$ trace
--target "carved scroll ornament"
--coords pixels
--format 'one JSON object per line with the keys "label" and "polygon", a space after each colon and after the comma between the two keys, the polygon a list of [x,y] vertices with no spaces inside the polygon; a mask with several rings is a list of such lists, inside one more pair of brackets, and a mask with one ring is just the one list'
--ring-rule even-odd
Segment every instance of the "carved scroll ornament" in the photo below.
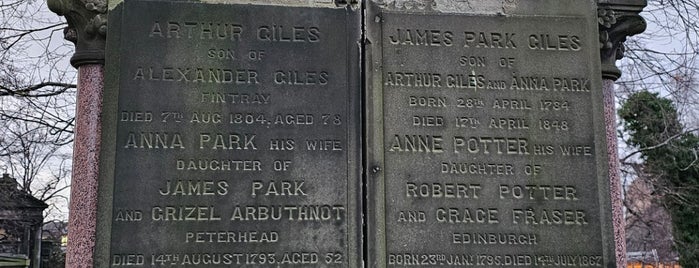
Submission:
{"label": "carved scroll ornament", "polygon": [[643,32],[646,28],[646,22],[639,14],[646,5],[646,0],[601,0],[598,4],[598,14],[601,62],[602,72],[603,79],[617,80],[621,75],[621,71],[616,65],[616,61],[624,57],[624,43],[628,37]]}
{"label": "carved scroll ornament", "polygon": [[71,64],[75,67],[86,64],[104,64],[107,26],[107,0],[46,0],[50,10],[61,16],[65,16],[69,26],[64,29],[64,38],[74,43],[76,47],[75,52],[71,60]]}

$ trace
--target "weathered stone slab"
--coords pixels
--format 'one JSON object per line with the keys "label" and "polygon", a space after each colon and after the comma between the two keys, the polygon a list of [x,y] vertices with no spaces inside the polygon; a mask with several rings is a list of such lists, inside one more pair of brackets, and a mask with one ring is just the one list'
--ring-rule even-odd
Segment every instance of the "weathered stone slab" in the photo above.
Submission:
{"label": "weathered stone slab", "polygon": [[600,76],[596,8],[593,1],[544,1],[505,0],[497,1],[369,1],[366,22],[370,44],[367,51],[368,119],[369,209],[368,234],[370,267],[418,266],[422,267],[471,266],[504,267],[510,266],[547,267],[613,267],[615,262],[612,233],[606,146]]}
{"label": "weathered stone slab", "polygon": [[160,267],[360,267],[360,252],[359,139],[359,17],[355,9],[325,1],[308,7],[244,4],[171,1],[125,1],[110,9],[103,131],[104,153],[101,160],[100,191],[100,217],[98,229],[96,267],[140,266]]}

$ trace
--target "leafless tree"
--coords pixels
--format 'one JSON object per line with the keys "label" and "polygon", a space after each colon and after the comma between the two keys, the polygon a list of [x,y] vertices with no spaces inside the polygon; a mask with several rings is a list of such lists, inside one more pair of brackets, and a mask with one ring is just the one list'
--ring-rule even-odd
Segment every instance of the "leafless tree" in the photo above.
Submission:
{"label": "leafless tree", "polygon": [[50,218],[63,217],[66,211],[65,207],[68,198],[66,190],[69,186],[70,164],[70,153],[61,142],[67,142],[70,137],[66,136],[63,141],[57,141],[55,135],[50,134],[45,127],[30,122],[20,121],[9,121],[14,125],[9,127],[0,140],[0,166],[5,167],[3,171],[13,175],[18,182],[21,189],[40,200],[47,202],[50,206],[46,213]]}
{"label": "leafless tree", "polygon": [[50,218],[66,219],[67,189],[69,184],[70,164],[75,104],[75,70],[67,64],[73,48],[71,44],[63,40],[63,29],[66,25],[62,18],[50,13],[44,0],[3,0],[0,4],[0,167],[5,167],[12,176],[18,179],[21,188],[41,200],[51,204],[47,214]]}
{"label": "leafless tree", "polygon": [[[625,187],[625,210],[627,214],[627,235],[629,250],[647,250],[656,249],[661,258],[667,260],[677,255],[668,248],[668,236],[672,236],[667,212],[659,200],[668,195],[675,195],[676,191],[664,186],[657,179],[657,174],[662,174],[662,171],[648,169],[641,156],[645,152],[667,146],[677,139],[681,138],[684,133],[699,133],[699,79],[699,2],[692,0],[649,0],[648,5],[641,14],[648,23],[648,27],[644,33],[631,37],[626,42],[625,58],[621,62],[622,77],[617,81],[617,100],[622,103],[633,93],[643,90],[660,93],[660,95],[673,101],[677,110],[679,118],[684,126],[683,133],[669,135],[665,141],[643,148],[638,148],[628,145],[629,135],[620,128],[619,137],[621,151],[620,155],[623,183]],[[687,204],[693,206],[697,204]]]}
{"label": "leafless tree", "polygon": [[692,0],[649,0],[648,5],[641,14],[648,23],[648,27],[645,32],[630,38],[626,42],[625,58],[621,61],[623,76],[616,82],[619,86],[617,98],[623,101],[629,93],[641,90],[648,90],[654,92],[661,92],[663,96],[673,100],[686,126],[692,128],[699,126],[699,96],[699,81],[697,77],[699,73],[699,2]]}
{"label": "leafless tree", "polygon": [[663,190],[658,188],[657,177],[652,174],[648,174],[643,171],[643,165],[637,164],[625,166],[634,169],[624,171],[632,173],[632,176],[626,176],[626,178],[633,177],[633,181],[629,182],[624,192],[625,196],[624,203],[625,209],[626,231],[627,241],[626,239],[627,251],[632,252],[650,252],[655,250],[658,262],[669,263],[675,261],[678,256],[673,247],[672,226],[671,218],[668,212],[662,204],[662,196]]}

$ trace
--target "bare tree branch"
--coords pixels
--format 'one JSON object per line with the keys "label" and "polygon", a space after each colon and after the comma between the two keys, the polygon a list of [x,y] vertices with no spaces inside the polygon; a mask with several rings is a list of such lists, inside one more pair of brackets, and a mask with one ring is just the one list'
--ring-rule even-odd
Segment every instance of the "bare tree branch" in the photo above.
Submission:
{"label": "bare tree branch", "polygon": [[[43,82],[41,83],[22,88],[12,89],[7,87],[3,85],[0,85],[0,96],[8,96],[31,97],[43,97],[54,96],[59,95],[65,92],[69,89],[76,89],[78,85],[70,83],[50,82]],[[56,88],[56,90],[50,90],[49,92],[32,94],[33,92],[47,87]]]}
{"label": "bare tree branch", "polygon": [[662,142],[655,145],[644,148],[642,148],[629,154],[621,159],[619,160],[623,163],[624,163],[631,157],[639,153],[656,149],[668,145],[671,141],[675,140],[684,135],[687,133],[690,133],[695,131],[699,131],[699,128],[693,128],[681,133],[672,136]]}

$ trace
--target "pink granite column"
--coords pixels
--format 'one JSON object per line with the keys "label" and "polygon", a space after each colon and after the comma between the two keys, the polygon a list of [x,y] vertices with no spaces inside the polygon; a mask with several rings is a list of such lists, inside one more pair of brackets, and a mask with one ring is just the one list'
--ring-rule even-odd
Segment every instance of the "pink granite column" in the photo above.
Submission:
{"label": "pink granite column", "polygon": [[68,241],[66,257],[66,268],[90,268],[94,266],[95,241],[97,217],[99,165],[101,142],[101,118],[104,83],[104,68],[107,22],[107,1],[97,0],[47,0],[47,7],[59,16],[64,16],[69,25],[64,30],[64,37],[75,44],[75,52],[71,59],[71,64],[78,69],[77,104],[76,112],[71,191],[71,196],[69,208]]}
{"label": "pink granite column", "polygon": [[621,75],[621,71],[616,65],[616,61],[624,57],[624,43],[627,37],[643,32],[646,28],[645,20],[639,14],[647,4],[646,0],[598,0],[598,14],[601,67],[603,82],[604,117],[606,125],[606,139],[608,148],[609,182],[612,211],[613,237],[615,246],[616,268],[623,268],[627,267],[626,258],[625,221],[623,211],[623,200],[618,153],[618,144],[616,133],[617,129],[614,88],[614,83]]}
{"label": "pink granite column", "polygon": [[626,267],[625,223],[623,212],[622,194],[620,182],[620,173],[618,153],[618,146],[616,132],[617,128],[616,119],[615,99],[614,94],[614,80],[604,79],[603,82],[604,111],[606,127],[606,137],[608,149],[609,169],[609,180],[612,210],[612,216],[614,231],[615,250],[617,267],[619,268]]}
{"label": "pink granite column", "polygon": [[76,120],[73,159],[73,164],[69,221],[68,244],[66,260],[66,267],[73,268],[84,268],[93,267],[93,257],[95,242],[95,231],[97,219],[97,195],[99,171],[99,164],[101,129],[101,115],[102,95],[104,83],[104,66],[99,64],[81,65],[78,70],[78,86]]}

